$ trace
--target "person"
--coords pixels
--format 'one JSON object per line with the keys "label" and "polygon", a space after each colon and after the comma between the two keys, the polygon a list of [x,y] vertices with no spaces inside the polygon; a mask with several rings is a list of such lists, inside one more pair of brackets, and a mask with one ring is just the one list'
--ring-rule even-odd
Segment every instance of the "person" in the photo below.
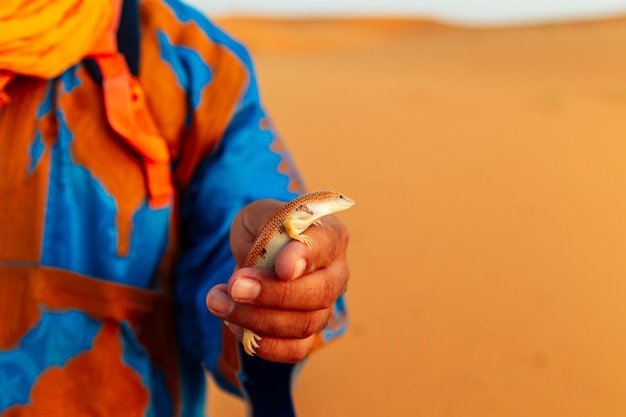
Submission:
{"label": "person", "polygon": [[[227,391],[244,397],[254,405],[254,415],[291,415],[290,384],[295,370],[312,351],[345,332],[346,318],[343,296],[349,276],[346,254],[348,230],[333,216],[307,232],[316,244],[311,248],[293,241],[279,254],[274,271],[240,267],[256,233],[279,205],[305,191],[300,176],[261,104],[252,62],[246,49],[194,8],[175,0],[11,0],[0,5],[0,294],[0,417],[42,415],[203,416],[206,409],[206,370]],[[263,336],[256,357],[243,355],[238,340],[244,327]]]}

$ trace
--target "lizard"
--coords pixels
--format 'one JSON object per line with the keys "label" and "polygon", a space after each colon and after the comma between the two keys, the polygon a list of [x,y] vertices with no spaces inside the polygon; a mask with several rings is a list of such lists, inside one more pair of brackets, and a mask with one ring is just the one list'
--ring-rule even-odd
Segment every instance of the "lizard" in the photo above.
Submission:
{"label": "lizard", "polygon": [[[332,191],[314,191],[298,197],[287,203],[273,215],[264,225],[255,239],[243,265],[245,267],[273,268],[275,260],[279,252],[292,240],[298,240],[309,247],[313,246],[311,238],[303,233],[311,225],[322,226],[320,218],[347,209],[354,205],[354,201],[343,194]],[[243,329],[242,343],[245,351],[250,356],[255,356],[255,349],[259,348],[259,342],[262,338],[249,329]]]}

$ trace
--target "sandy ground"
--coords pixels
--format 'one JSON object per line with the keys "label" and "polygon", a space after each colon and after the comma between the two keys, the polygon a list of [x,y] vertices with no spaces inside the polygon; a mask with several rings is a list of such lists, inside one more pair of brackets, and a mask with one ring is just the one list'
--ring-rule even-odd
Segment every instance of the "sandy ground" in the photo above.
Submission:
{"label": "sandy ground", "polygon": [[[309,189],[329,188],[341,191],[358,201],[356,207],[340,215],[352,232],[350,256],[353,273],[348,292],[351,326],[345,338],[314,355],[301,375],[295,394],[300,417],[368,416],[519,417],[626,416],[626,55],[626,19],[563,25],[494,29],[453,27],[426,21],[293,21],[225,20],[221,24],[249,45],[255,59],[267,108],[308,180]],[[210,411],[214,417],[243,415],[241,404],[212,390]]]}

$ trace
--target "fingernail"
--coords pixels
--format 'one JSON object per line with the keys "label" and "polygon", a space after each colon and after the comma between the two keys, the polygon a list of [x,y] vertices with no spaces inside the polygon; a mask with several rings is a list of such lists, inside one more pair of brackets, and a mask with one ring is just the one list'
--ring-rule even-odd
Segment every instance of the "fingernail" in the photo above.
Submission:
{"label": "fingernail", "polygon": [[294,279],[301,277],[304,273],[306,269],[307,265],[306,260],[302,258],[299,258],[295,263],[293,278]]}
{"label": "fingernail", "polygon": [[233,301],[229,298],[227,294],[219,290],[212,290],[207,296],[207,306],[210,310],[219,315],[226,315],[232,312],[235,305]]}
{"label": "fingernail", "polygon": [[253,300],[257,298],[261,291],[261,286],[259,282],[255,280],[246,278],[238,278],[233,285],[231,292],[231,296],[236,300],[241,301],[249,301]]}

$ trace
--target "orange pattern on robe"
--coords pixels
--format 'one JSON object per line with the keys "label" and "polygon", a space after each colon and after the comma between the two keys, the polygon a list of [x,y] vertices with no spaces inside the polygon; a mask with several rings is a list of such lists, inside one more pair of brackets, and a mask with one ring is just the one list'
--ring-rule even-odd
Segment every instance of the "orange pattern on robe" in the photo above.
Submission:
{"label": "orange pattern on robe", "polygon": [[149,395],[138,374],[122,362],[122,343],[118,325],[112,322],[105,322],[94,339],[92,350],[78,355],[67,361],[64,367],[53,366],[40,375],[31,392],[29,405],[18,405],[8,408],[1,417],[33,417],[38,416],[55,417],[78,416],[110,416],[139,417],[144,415],[148,405]]}
{"label": "orange pattern on robe", "polygon": [[[80,165],[89,170],[109,194],[114,198],[116,205],[117,254],[122,257],[129,254],[133,228],[133,215],[144,203],[147,196],[144,175],[142,170],[140,157],[126,145],[124,140],[114,132],[106,120],[101,88],[91,78],[83,67],[79,67],[75,74],[81,84],[73,88],[71,94],[58,93],[68,129],[73,132],[73,139],[70,145],[73,159]],[[84,117],[85,112],[103,117]],[[126,168],[119,169],[120,165]]]}
{"label": "orange pattern on robe", "polygon": [[36,262],[40,259],[44,213],[48,186],[48,177],[50,166],[50,155],[48,148],[52,139],[48,136],[49,130],[45,120],[39,120],[39,126],[46,148],[38,164],[32,172],[28,172],[30,161],[30,148],[34,135],[35,124],[19,123],[22,118],[35,119],[38,105],[44,93],[45,82],[37,80],[18,77],[6,88],[9,93],[22,90],[24,93],[15,98],[11,106],[0,108],[0,213],[5,223],[13,226],[3,228],[0,243],[0,259]]}
{"label": "orange pattern on robe", "polygon": [[[184,144],[170,145],[175,147],[171,154],[179,157],[178,166],[175,176],[179,185],[183,191],[191,180],[197,166],[211,151],[221,139],[234,113],[235,108],[249,81],[249,75],[242,61],[227,47],[214,42],[195,24],[181,26],[181,22],[173,15],[165,4],[155,1],[146,0],[142,3],[141,14],[141,23],[143,28],[157,28],[167,34],[173,44],[194,50],[205,59],[205,63],[212,71],[212,79],[202,91],[200,102],[193,114],[205,120],[193,120]],[[142,45],[142,63],[150,62],[151,70],[142,72],[139,78],[142,85],[147,92],[177,86],[176,82],[169,83],[171,87],[164,87],[164,83],[155,76],[166,76],[172,79],[171,68],[160,56],[159,42],[156,36],[157,30],[144,30],[146,39]],[[163,128],[159,118],[180,110],[174,109],[176,102],[160,100],[158,96],[150,95],[146,99],[155,117],[155,122],[167,140],[174,133]],[[180,96],[180,91],[177,95],[167,94],[168,98]],[[178,149],[182,149],[182,153],[178,155]]]}

